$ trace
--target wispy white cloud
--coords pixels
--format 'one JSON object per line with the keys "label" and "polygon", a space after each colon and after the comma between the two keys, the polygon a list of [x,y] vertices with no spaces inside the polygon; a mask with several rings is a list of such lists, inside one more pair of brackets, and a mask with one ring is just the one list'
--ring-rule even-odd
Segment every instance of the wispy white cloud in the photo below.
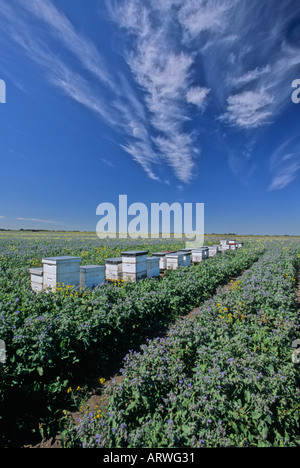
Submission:
{"label": "wispy white cloud", "polygon": [[205,32],[219,33],[224,31],[227,27],[230,14],[237,2],[233,1],[230,2],[222,0],[210,0],[209,2],[205,0],[189,0],[181,3],[181,8],[179,12],[179,21],[184,30],[187,40],[198,38],[200,33]]}
{"label": "wispy white cloud", "polygon": [[[145,106],[146,113],[149,117],[147,121],[147,131],[153,146],[152,147],[158,161],[167,163],[182,182],[189,182],[193,177],[195,165],[195,144],[194,135],[185,129],[185,123],[190,119],[186,107],[186,96],[197,105],[202,106],[205,96],[200,94],[200,87],[196,88],[191,85],[193,54],[181,49],[177,40],[172,37],[172,29],[177,26],[170,20],[170,12],[165,4],[152,2],[142,5],[136,0],[129,0],[125,2],[115,2],[110,8],[112,17],[121,28],[125,28],[127,32],[134,39],[130,43],[130,50],[125,50],[124,55],[137,85],[143,92],[142,98]],[[140,145],[135,147],[133,142],[129,150],[136,156],[144,157],[140,150]],[[160,21],[155,19],[156,8],[160,8],[161,14]],[[169,8],[180,4],[178,2],[168,2]],[[188,92],[192,88],[194,94]]]}
{"label": "wispy white cloud", "polygon": [[[277,174],[272,181],[269,187],[269,191],[282,189],[288,186],[297,176],[300,169],[300,160],[296,161],[293,161],[286,165],[280,168]],[[284,158],[283,161],[284,163]]]}
{"label": "wispy white cloud", "polygon": [[210,91],[211,90],[205,87],[196,86],[191,88],[187,90],[186,97],[187,102],[195,105],[202,110],[205,106],[207,101],[207,97]]}
{"label": "wispy white cloud", "polygon": [[78,58],[84,68],[96,76],[102,82],[109,86],[114,86],[115,83],[103,58],[93,43],[75,29],[70,20],[49,1],[39,0],[18,0],[20,4],[42,21],[49,27],[55,39],[59,39],[65,46],[70,51]]}
{"label": "wispy white cloud", "polygon": [[54,224],[61,224],[57,221],[51,220],[47,220],[32,218],[17,217],[16,220],[24,221],[45,223]]}
{"label": "wispy white cloud", "polygon": [[110,167],[114,167],[113,163],[109,160],[108,160],[105,158],[101,158],[101,161],[106,165]]}
{"label": "wispy white cloud", "polygon": [[[113,21],[120,28],[119,57],[125,61],[119,71],[111,70],[100,49],[89,37],[89,32],[80,30],[52,0],[13,0],[1,6],[0,29],[32,60],[43,70],[49,82],[64,95],[97,115],[118,134],[118,141],[124,151],[139,164],[152,180],[166,180],[158,176],[160,166],[168,166],[181,183],[189,183],[195,176],[201,149],[200,132],[191,131],[193,118],[208,110],[214,115],[216,126],[235,127],[241,130],[255,130],[271,123],[290,101],[290,78],[300,63],[299,45],[286,32],[296,10],[300,13],[300,7],[295,7],[293,0],[275,3],[269,8],[261,1],[235,0],[167,0],[107,0],[106,5]],[[126,68],[130,72],[125,78]]]}
{"label": "wispy white cloud", "polygon": [[228,103],[226,112],[219,119],[239,127],[246,128],[254,128],[266,123],[267,119],[271,117],[272,113],[269,106],[274,102],[274,97],[263,90],[257,91],[247,91],[237,94],[228,96],[227,103]]}
{"label": "wispy white cloud", "polygon": [[283,189],[293,182],[299,174],[300,166],[300,146],[297,135],[292,137],[287,140],[281,145],[277,149],[271,156],[269,161],[270,167],[270,172],[272,176],[272,180],[268,188],[269,191],[275,190],[279,190]]}
{"label": "wispy white cloud", "polygon": [[[232,83],[236,85],[244,85],[252,82],[256,80],[266,73],[271,73],[271,68],[269,64],[261,68],[257,67],[255,69],[247,71],[247,72],[242,75],[235,78],[231,78]],[[230,79],[229,76],[228,79]]]}
{"label": "wispy white cloud", "polygon": [[17,156],[19,158],[23,159],[27,159],[27,156],[22,153],[14,151],[15,150],[9,150],[10,154],[14,155],[12,156]]}
{"label": "wispy white cloud", "polygon": [[101,95],[92,83],[80,74],[69,67],[57,53],[49,48],[45,41],[40,37],[35,35],[33,29],[22,15],[16,16],[13,8],[6,6],[5,10],[1,12],[6,17],[6,30],[10,37],[14,42],[27,56],[31,60],[43,69],[48,82],[60,89],[66,95],[97,114],[105,121],[115,125],[115,122],[112,117],[112,112],[107,103],[103,100]]}
{"label": "wispy white cloud", "polygon": [[6,217],[4,216],[0,216],[0,219],[4,219]]}
{"label": "wispy white cloud", "polygon": [[[26,53],[27,57],[43,69],[48,81],[69,98],[96,114],[107,124],[117,132],[118,130],[128,141],[128,146],[123,144],[123,148],[142,166],[151,177],[156,178],[150,169],[150,163],[157,162],[158,158],[153,156],[153,147],[147,132],[138,130],[144,128],[143,121],[145,119],[143,106],[139,103],[134,91],[130,87],[124,76],[116,75],[112,78],[109,71],[103,65],[103,61],[100,54],[92,43],[77,33],[75,29],[67,18],[54,7],[52,3],[41,0],[30,2],[17,0],[26,10],[27,14],[32,13],[39,19],[44,21],[59,41],[71,51],[79,59],[86,70],[93,74],[96,81],[90,79],[84,74],[74,70],[53,50],[47,45],[47,41],[39,35],[34,34],[34,28],[23,15],[16,16],[12,7],[6,6],[2,13],[6,20],[6,32],[18,47]],[[145,152],[139,154],[131,149],[131,137],[138,142],[139,149]],[[127,132],[132,128],[132,134]],[[105,85],[105,93],[102,92]]]}

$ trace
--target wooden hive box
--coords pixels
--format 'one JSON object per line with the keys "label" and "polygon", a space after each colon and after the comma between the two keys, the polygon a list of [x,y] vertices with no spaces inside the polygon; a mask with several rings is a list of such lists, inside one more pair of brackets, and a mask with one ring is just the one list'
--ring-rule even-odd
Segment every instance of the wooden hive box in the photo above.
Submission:
{"label": "wooden hive box", "polygon": [[122,257],[117,257],[115,258],[106,259],[105,262],[105,274],[106,280],[111,281],[118,281],[122,279]]}
{"label": "wooden hive box", "polygon": [[162,252],[158,252],[152,253],[152,257],[159,257],[159,264],[160,272],[162,272],[167,269],[166,260],[166,256],[167,254],[176,253],[173,251],[160,251]]}
{"label": "wooden hive box", "polygon": [[192,252],[192,262],[194,263],[198,263],[202,261],[207,259],[209,255],[209,251],[208,247],[200,247],[202,248],[193,249]]}
{"label": "wooden hive box", "polygon": [[220,244],[221,246],[228,245],[228,240],[226,239],[222,239],[221,241],[220,239]]}
{"label": "wooden hive box", "polygon": [[84,288],[85,287],[90,288],[90,289],[105,282],[105,266],[101,265],[86,265],[80,267],[80,287]]}
{"label": "wooden hive box", "polygon": [[167,254],[166,257],[166,268],[169,269],[176,269],[180,267],[184,266],[184,259],[185,253],[183,252],[178,252],[176,253]]}
{"label": "wooden hive box", "polygon": [[201,248],[202,252],[202,259],[204,260],[208,258],[209,256],[209,251],[208,247],[203,247]]}
{"label": "wooden hive box", "polygon": [[48,288],[55,289],[57,285],[64,286],[73,286],[78,287],[80,283],[80,267],[81,257],[63,256],[60,257],[50,257],[42,259],[43,265],[43,284],[44,288]]}
{"label": "wooden hive box", "polygon": [[213,245],[215,246],[210,246],[208,247],[209,251],[209,257],[212,257],[216,255],[219,251],[219,246],[217,245]]}
{"label": "wooden hive box", "polygon": [[42,291],[43,287],[43,267],[39,267],[41,268],[32,268],[30,269],[31,281],[31,289],[36,292],[41,291]]}
{"label": "wooden hive box", "polygon": [[230,249],[230,248],[229,244],[225,245],[221,245],[219,249],[221,251],[219,252],[224,252]]}
{"label": "wooden hive box", "polygon": [[153,256],[151,257],[147,257],[147,278],[158,277],[160,274],[160,269],[159,264],[160,258],[158,257]]}
{"label": "wooden hive box", "polygon": [[125,252],[121,252],[122,258],[122,275],[124,280],[139,281],[147,278],[147,257],[148,251],[127,251]]}
{"label": "wooden hive box", "polygon": [[190,266],[191,264],[192,249],[187,249],[187,248],[185,249],[181,249],[179,252],[184,254],[183,261],[184,259],[184,266]]}

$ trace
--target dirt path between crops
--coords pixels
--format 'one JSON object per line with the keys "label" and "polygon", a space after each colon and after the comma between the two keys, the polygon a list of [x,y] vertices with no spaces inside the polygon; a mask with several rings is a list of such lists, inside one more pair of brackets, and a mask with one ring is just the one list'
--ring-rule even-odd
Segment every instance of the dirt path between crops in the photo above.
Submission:
{"label": "dirt path between crops", "polygon": [[[84,404],[84,409],[93,412],[98,407],[103,405],[101,392],[100,388],[96,387],[90,391],[89,397],[85,405]],[[22,448],[61,448],[60,433],[56,433],[58,434],[54,437],[49,439],[50,440],[44,439],[40,443],[33,445],[26,445]],[[115,365],[115,370],[113,370],[111,376],[106,380],[105,385],[107,386],[111,385],[113,381],[121,384],[125,377],[117,370],[120,366],[119,360]],[[188,313],[178,318],[177,320],[182,319],[193,319],[199,313],[201,306],[195,308]],[[168,327],[164,330],[155,330],[150,337],[144,337],[145,341],[148,338],[150,339],[156,337],[162,337],[166,335],[169,327],[173,325],[170,323]],[[296,293],[299,311],[300,309],[300,273],[299,271],[298,280],[298,288]],[[76,423],[82,414],[81,412],[74,412],[72,415],[75,422]],[[221,291],[225,292],[230,289],[232,279],[229,283],[221,287]]]}

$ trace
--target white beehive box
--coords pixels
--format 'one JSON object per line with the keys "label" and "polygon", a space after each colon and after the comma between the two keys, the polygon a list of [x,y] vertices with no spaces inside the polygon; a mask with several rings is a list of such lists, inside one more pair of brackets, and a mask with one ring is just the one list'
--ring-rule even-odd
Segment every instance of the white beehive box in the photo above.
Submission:
{"label": "white beehive box", "polygon": [[201,248],[202,252],[202,257],[204,261],[206,259],[209,258],[209,251],[208,247],[203,247]]}
{"label": "white beehive box", "polygon": [[90,289],[105,282],[105,266],[101,265],[86,265],[80,267],[80,287],[84,288],[85,287],[90,288]]}
{"label": "white beehive box", "polygon": [[217,245],[212,245],[214,246],[210,246],[208,247],[209,251],[209,257],[212,257],[216,255],[219,251],[219,246]]}
{"label": "white beehive box", "polygon": [[201,247],[203,248],[193,249],[192,252],[192,262],[194,263],[198,263],[202,261],[207,259],[209,255],[209,251],[208,247]]}
{"label": "white beehive box", "polygon": [[195,251],[193,248],[192,252],[191,259],[193,263],[198,263],[202,261],[202,251],[198,250],[195,249]]}
{"label": "white beehive box", "polygon": [[159,259],[159,266],[160,272],[164,272],[162,271],[166,270],[166,253],[164,252],[157,252],[152,254],[152,257],[155,257]]}
{"label": "white beehive box", "polygon": [[158,257],[147,257],[147,278],[158,277],[160,274],[160,269],[159,264],[160,258]]}
{"label": "white beehive box", "polygon": [[39,267],[41,268],[32,268],[30,269],[31,281],[31,289],[36,292],[41,291],[42,291],[43,287],[43,267]]}
{"label": "white beehive box", "polygon": [[224,239],[222,240],[220,240],[220,245],[223,246],[228,245],[228,240]]}
{"label": "white beehive box", "polygon": [[46,288],[56,289],[57,285],[64,286],[73,286],[78,287],[80,283],[80,267],[81,257],[64,256],[59,257],[51,257],[42,259],[43,265],[43,286]]}
{"label": "white beehive box", "polygon": [[184,253],[184,257],[183,258],[184,262],[184,266],[189,266],[191,265],[191,261],[192,249],[182,249],[181,248],[180,253]]}
{"label": "white beehive box", "polygon": [[184,266],[184,255],[186,255],[182,252],[176,252],[178,253],[167,254],[166,257],[166,268],[169,269],[176,269],[180,267]]}
{"label": "white beehive box", "polygon": [[238,242],[237,244],[237,248],[242,248],[243,247],[243,243],[242,242]]}
{"label": "white beehive box", "polygon": [[106,259],[105,262],[105,274],[106,280],[108,280],[117,281],[122,279],[122,257],[117,257],[115,258]]}
{"label": "white beehive box", "polygon": [[153,258],[154,257],[159,257],[159,264],[160,272],[162,272],[167,269],[166,259],[166,255],[168,254],[175,253],[174,251],[160,251],[162,252],[158,252],[152,253]]}
{"label": "white beehive box", "polygon": [[122,275],[124,280],[139,281],[147,278],[147,257],[148,251],[127,251],[125,252],[121,252],[122,258]]}

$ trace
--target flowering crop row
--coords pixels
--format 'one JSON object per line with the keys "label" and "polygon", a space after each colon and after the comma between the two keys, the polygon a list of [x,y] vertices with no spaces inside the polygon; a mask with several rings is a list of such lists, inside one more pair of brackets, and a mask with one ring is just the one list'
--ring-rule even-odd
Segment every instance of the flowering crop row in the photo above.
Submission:
{"label": "flowering crop row", "polygon": [[[14,266],[13,259],[1,269],[2,286],[0,297],[0,338],[6,342],[7,360],[5,365],[0,365],[0,420],[13,422],[13,429],[27,425],[24,418],[28,407],[29,418],[37,428],[36,417],[40,421],[55,409],[64,405],[68,387],[81,385],[87,375],[95,373],[97,369],[102,373],[107,370],[107,365],[114,354],[123,353],[143,334],[163,325],[201,303],[215,291],[218,285],[222,284],[238,274],[258,259],[264,248],[263,246],[252,246],[236,251],[231,251],[217,258],[210,259],[200,265],[171,272],[162,280],[154,279],[138,283],[125,283],[122,287],[106,284],[90,290],[75,290],[70,288],[36,294],[31,291],[29,283],[21,269]],[[26,400],[28,405],[15,405]],[[4,431],[8,432],[7,424]]]}
{"label": "flowering crop row", "polygon": [[299,243],[297,247],[279,245],[268,249],[264,256],[226,290],[219,288],[215,297],[206,301],[192,320],[186,318],[177,321],[164,338],[156,338],[141,346],[140,352],[130,352],[124,357],[123,384],[115,382],[105,388],[105,410],[98,419],[92,412],[82,417],[79,425],[65,424],[65,447],[186,447],[263,446],[299,446],[300,395],[297,387],[299,383],[299,364],[293,363],[291,345],[294,339],[299,338],[299,315],[297,311],[295,288],[299,257]]}

